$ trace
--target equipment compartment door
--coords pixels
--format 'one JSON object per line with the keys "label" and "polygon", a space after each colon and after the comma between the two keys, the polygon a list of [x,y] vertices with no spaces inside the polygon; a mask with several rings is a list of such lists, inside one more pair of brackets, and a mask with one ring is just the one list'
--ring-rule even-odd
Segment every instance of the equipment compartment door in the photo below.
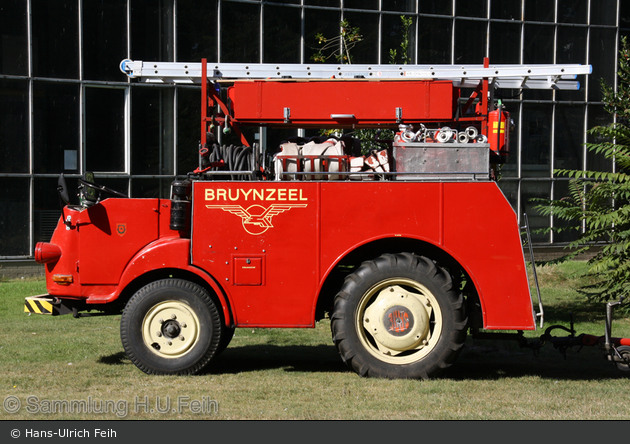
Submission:
{"label": "equipment compartment door", "polygon": [[312,313],[318,286],[319,272],[318,264],[319,226],[318,202],[319,187],[317,183],[275,182],[194,182],[193,205],[192,262],[215,277],[228,295],[238,326],[293,327],[312,325]]}

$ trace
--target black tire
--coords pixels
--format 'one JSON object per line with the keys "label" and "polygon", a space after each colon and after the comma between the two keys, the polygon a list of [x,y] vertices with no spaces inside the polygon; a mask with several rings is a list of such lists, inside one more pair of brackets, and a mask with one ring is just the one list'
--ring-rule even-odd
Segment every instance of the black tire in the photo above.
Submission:
{"label": "black tire", "polygon": [[233,337],[235,333],[235,327],[230,327],[224,326],[223,329],[219,346],[216,352],[215,356],[221,353],[227,348]]}
{"label": "black tire", "polygon": [[124,349],[130,360],[140,369],[146,373],[160,375],[173,374],[184,375],[195,374],[203,370],[215,355],[221,341],[222,325],[222,318],[215,303],[205,289],[188,281],[177,279],[164,279],[146,285],[133,295],[126,306],[121,317],[121,338]]}
{"label": "black tire", "polygon": [[454,289],[450,275],[429,259],[408,253],[382,255],[374,260],[365,262],[346,278],[340,291],[335,298],[331,324],[333,340],[344,362],[359,375],[364,376],[397,379],[401,378],[426,379],[436,376],[453,363],[463,347],[465,341],[467,324],[463,296]]}

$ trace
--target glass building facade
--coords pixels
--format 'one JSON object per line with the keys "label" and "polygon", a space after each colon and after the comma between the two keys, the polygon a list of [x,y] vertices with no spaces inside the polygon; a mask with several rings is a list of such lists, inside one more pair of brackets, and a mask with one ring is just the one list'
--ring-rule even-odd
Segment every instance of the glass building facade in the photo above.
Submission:
{"label": "glass building facade", "polygon": [[[581,80],[580,91],[502,90],[502,99],[516,123],[509,162],[502,167],[500,185],[519,215],[527,211],[533,228],[553,226],[556,221],[536,214],[529,200],[533,197],[562,197],[567,190],[567,179],[553,175],[556,168],[613,169],[613,164],[584,150],[588,128],[612,121],[601,104],[600,78],[614,86],[619,37],[630,32],[630,0],[289,0],[283,1],[221,0],[2,0],[0,7],[0,239],[0,261],[31,258],[35,243],[49,239],[61,213],[56,189],[59,173],[64,173],[71,189],[82,172],[94,171],[98,182],[135,197],[169,197],[171,180],[197,167],[200,90],[196,86],[146,85],[132,82],[118,69],[121,59],[156,61],[199,61],[202,57],[219,62],[309,63],[317,48],[316,33],[335,37],[343,18],[359,29],[364,39],[352,49],[353,63],[391,63],[390,50],[396,49],[400,58],[403,29],[401,15],[411,18],[408,56],[411,64],[480,64],[485,56],[497,64],[581,63],[593,65],[593,74]],[[570,240],[564,234],[534,235],[538,245],[556,245]],[[272,146],[280,135],[270,130],[251,135]]]}

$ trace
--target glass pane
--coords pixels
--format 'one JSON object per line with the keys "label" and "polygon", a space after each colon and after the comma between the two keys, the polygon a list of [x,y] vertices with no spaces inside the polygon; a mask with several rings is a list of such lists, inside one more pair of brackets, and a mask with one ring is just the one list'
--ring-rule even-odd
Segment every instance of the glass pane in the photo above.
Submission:
{"label": "glass pane", "polygon": [[33,82],[34,130],[34,169],[36,173],[52,173],[57,174],[61,172],[72,173],[79,173],[79,151],[80,147],[79,134],[79,84],[65,84],[57,82]]}
{"label": "glass pane", "polygon": [[[169,62],[174,61],[174,44],[173,39],[174,35],[173,22],[173,0],[160,0],[153,2],[144,2],[136,0],[132,0],[131,5],[131,58],[136,60],[159,61]],[[216,11],[212,12],[216,15]]]}
{"label": "glass pane", "polygon": [[[34,242],[49,242],[61,216],[61,209],[59,196],[57,190],[57,184],[58,178],[36,178],[34,181],[34,204],[33,208],[34,212]],[[76,180],[66,179],[71,200],[76,189]],[[78,203],[76,198],[72,203]]]}
{"label": "glass pane", "polygon": [[600,85],[600,79],[603,79],[609,85],[613,85],[616,68],[615,64],[616,60],[615,45],[611,44],[616,38],[616,29],[595,28],[593,27],[590,34],[589,57],[589,62],[592,66],[592,72],[588,77],[588,101],[601,101],[602,97]]}
{"label": "glass pane", "polygon": [[527,214],[530,226],[532,243],[546,243],[550,242],[550,233],[544,234],[536,233],[536,230],[550,227],[550,217],[542,215],[533,208],[541,203],[537,202],[532,202],[531,199],[550,199],[550,181],[522,181],[521,188],[521,202],[522,212]]}
{"label": "glass pane", "polygon": [[29,178],[0,178],[0,186],[3,191],[0,195],[0,257],[7,257],[25,255],[32,255],[29,246],[30,231],[29,226],[29,209],[30,205],[29,192]]}
{"label": "glass pane", "polygon": [[[309,64],[312,60],[312,56],[323,46],[318,43],[316,34],[320,33],[325,37],[331,39],[339,36],[341,15],[339,11],[305,9],[304,56],[304,61]],[[327,63],[336,63],[336,59],[333,55]],[[325,56],[332,55],[328,51]]]}
{"label": "glass pane", "polygon": [[521,143],[522,171],[523,177],[548,177],[550,173],[552,106],[551,104],[524,103],[522,113]]}
{"label": "glass pane", "polygon": [[[554,26],[542,25],[529,25],[525,24],[524,39],[523,64],[552,64],[554,59]],[[551,90],[532,90],[524,89],[523,98],[534,100],[551,100],[553,95]]]}
{"label": "glass pane", "polygon": [[[603,106],[595,105],[590,105],[588,108],[588,129],[591,129],[597,126],[606,126],[612,123],[613,119],[611,114],[605,111]],[[611,159],[606,159],[603,154],[598,154],[588,149],[587,154],[587,162],[586,169],[593,171],[604,171],[611,172],[613,163]],[[587,142],[595,144],[608,141],[601,136],[588,134],[587,137]]]}
{"label": "glass pane", "polygon": [[[509,146],[509,152],[508,161],[504,164],[499,166],[499,172],[500,177],[518,177],[518,166],[519,142],[518,132],[521,130],[515,126],[513,130],[510,131]],[[520,115],[519,104],[516,102],[509,102],[504,103],[505,109],[509,114],[509,119],[516,124],[519,120],[519,113]]]}
{"label": "glass pane", "polygon": [[127,19],[126,0],[92,0],[83,2],[83,60],[84,78],[98,80],[123,81],[127,78],[119,69],[120,61],[128,57],[127,44]]}
{"label": "glass pane", "polygon": [[456,17],[487,17],[487,4],[486,0],[456,0],[455,13]]}
{"label": "glass pane", "polygon": [[174,101],[173,103],[174,89],[134,87],[132,91],[131,135],[131,173],[138,175],[158,175],[173,174]]}
{"label": "glass pane", "polygon": [[85,128],[86,150],[86,167],[88,171],[103,172],[124,172],[125,168],[124,125],[124,111],[125,91],[121,89],[97,88],[85,88]]}
{"label": "glass pane", "polygon": [[221,8],[221,62],[226,63],[258,63],[260,60],[260,47],[259,43],[260,39],[260,6],[255,4],[235,3],[231,3],[223,2]]}
{"label": "glass pane", "polygon": [[177,91],[177,120],[178,124],[177,139],[177,175],[184,175],[195,170],[199,166],[198,154],[200,138],[200,121],[201,117],[200,104],[200,99],[201,95],[198,89],[179,88]]}
{"label": "glass pane", "polygon": [[340,4],[340,0],[304,0],[304,4],[307,5],[322,6],[335,7],[339,8],[341,6]]}
{"label": "glass pane", "polygon": [[193,0],[177,0],[177,57],[178,61],[187,62],[197,62],[205,57],[209,61],[214,62],[218,61],[217,42],[217,0],[211,0],[200,2]]}
{"label": "glass pane", "polygon": [[418,17],[418,64],[451,64],[452,20],[448,19],[439,19],[423,17]]}
{"label": "glass pane", "polygon": [[456,64],[483,64],[483,59],[486,55],[487,26],[487,22],[481,21],[456,20],[455,39],[454,60]]}
{"label": "glass pane", "polygon": [[[403,35],[405,31],[405,27],[400,16],[387,14],[382,16],[381,58],[380,63],[385,64],[387,63],[402,64],[404,60],[403,53],[403,49],[401,45],[403,42]],[[412,64],[414,61],[415,21],[413,17],[409,17],[414,21],[407,30],[408,34],[407,38],[408,42],[406,57],[407,63]],[[391,50],[396,50],[396,55],[394,60],[392,60]]]}
{"label": "glass pane", "polygon": [[490,22],[490,40],[489,59],[491,64],[520,64],[520,50],[521,40],[520,35],[521,25],[517,23]]}
{"label": "glass pane", "polygon": [[551,0],[525,0],[525,20],[530,21],[534,21],[553,22],[554,18],[555,2]]}
{"label": "glass pane", "polygon": [[264,49],[263,62],[270,63],[300,63],[301,24],[301,10],[297,8],[293,8],[273,6],[269,5],[264,7]]}
{"label": "glass pane", "polygon": [[[590,23],[596,25],[610,25],[614,26],[616,24],[617,6],[617,0],[600,0],[591,2]],[[625,25],[620,23],[621,27]],[[625,26],[629,26],[627,22]],[[622,0],[622,3],[627,3]]]}
{"label": "glass pane", "polygon": [[549,64],[553,63],[554,26],[545,25],[525,25],[524,64]]}
{"label": "glass pane", "polygon": [[[31,0],[32,9],[33,57],[33,75],[37,77],[71,78],[75,79],[79,78],[79,53],[78,30],[79,17],[77,1],[61,0]],[[115,67],[117,69],[119,60]]]}
{"label": "glass pane", "polygon": [[500,1],[491,1],[491,18],[507,19],[512,20],[521,20],[522,16],[522,9],[521,0],[502,0]]}
{"label": "glass pane", "polygon": [[584,135],[584,121],[585,105],[573,105],[557,104],[555,112],[554,149],[554,169],[581,169],[583,165]]}
{"label": "glass pane", "polygon": [[28,96],[28,81],[0,79],[0,172],[7,173],[29,173],[29,147]]}
{"label": "glass pane", "polygon": [[[561,64],[565,63],[570,64],[574,63],[587,64],[586,44],[587,28],[575,27],[559,26],[557,36],[557,46],[556,63]],[[580,90],[576,91],[556,90],[556,100],[584,100],[586,88],[586,75],[580,75],[577,79],[580,83]]]}
{"label": "glass pane", "polygon": [[416,0],[382,0],[382,7],[381,5],[383,11],[411,12],[415,12],[416,5]]}
{"label": "glass pane", "polygon": [[436,0],[421,0],[418,5],[419,9],[418,12],[422,13],[433,14],[452,15],[452,1]]}
{"label": "glass pane", "polygon": [[0,10],[0,73],[8,75],[28,75],[27,28],[27,18],[26,14],[27,4],[24,0],[3,0]]}
{"label": "glass pane", "polygon": [[135,198],[161,198],[166,199],[170,198],[170,189],[173,179],[133,179],[132,184],[132,190],[131,195]]}
{"label": "glass pane", "polygon": [[378,10],[378,6],[379,0],[344,0],[344,9],[351,9]]}
{"label": "glass pane", "polygon": [[362,38],[350,51],[352,63],[373,64],[378,63],[378,34],[379,18],[378,14],[370,14],[351,12],[347,12],[344,16],[348,21],[351,27],[358,27]]}
{"label": "glass pane", "polygon": [[572,23],[585,24],[587,21],[588,0],[558,0],[558,23]]}

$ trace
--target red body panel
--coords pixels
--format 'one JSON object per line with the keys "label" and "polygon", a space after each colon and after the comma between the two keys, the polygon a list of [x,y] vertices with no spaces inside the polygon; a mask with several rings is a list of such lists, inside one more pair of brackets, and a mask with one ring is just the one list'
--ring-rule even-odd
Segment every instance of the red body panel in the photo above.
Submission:
{"label": "red body panel", "polygon": [[313,326],[315,308],[320,288],[327,275],[342,257],[361,245],[378,239],[402,237],[421,240],[437,246],[459,261],[473,280],[479,294],[484,314],[484,327],[491,329],[534,329],[535,324],[516,215],[496,184],[491,182],[458,183],[364,182],[213,182],[195,182],[193,190],[193,229],[192,262],[216,278],[223,287],[231,305],[238,326]]}
{"label": "red body panel", "polygon": [[456,94],[460,90],[455,90],[451,81],[373,81],[322,81],[318,82],[260,81],[238,81],[229,89],[228,94],[232,104],[234,119],[242,124],[285,123],[285,108],[290,109],[290,117],[286,123],[302,126],[335,124],[342,126],[379,124],[396,124],[398,117],[395,109],[400,108],[402,113],[401,117],[407,123],[421,121],[449,121],[453,119]]}
{"label": "red body panel", "polygon": [[[124,270],[135,254],[148,244],[157,239],[164,224],[160,222],[163,218],[163,214],[169,215],[170,201],[157,199],[109,199],[81,211],[65,208],[64,217],[70,217],[69,229],[60,221],[50,242],[61,247],[62,255],[58,262],[47,264],[47,280],[48,290],[51,295],[88,298],[119,293],[118,285]],[[73,283],[69,285],[60,285],[52,282],[51,277],[55,274],[68,274],[73,276]]]}

